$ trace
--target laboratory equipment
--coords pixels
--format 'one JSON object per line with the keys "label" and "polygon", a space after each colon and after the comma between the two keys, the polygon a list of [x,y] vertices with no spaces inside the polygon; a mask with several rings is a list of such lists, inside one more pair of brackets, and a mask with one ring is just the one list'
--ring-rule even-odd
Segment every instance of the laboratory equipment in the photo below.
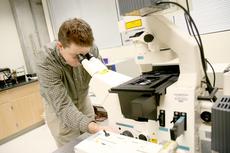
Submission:
{"label": "laboratory equipment", "polygon": [[155,144],[149,142],[131,138],[126,136],[120,135],[110,132],[105,131],[101,131],[87,138],[74,147],[75,152],[78,153],[124,153],[128,152],[137,153],[143,152],[144,153],[159,153],[164,150],[164,153],[166,153],[175,150],[176,146],[176,142],[171,142],[171,144],[164,148],[163,149],[163,145]]}
{"label": "laboratory equipment", "polygon": [[[168,18],[158,11],[167,9],[172,7],[169,5],[159,5],[158,1],[151,1],[146,0],[141,2],[140,0],[126,1],[119,0],[118,3],[120,8],[121,14],[134,10],[140,10],[140,14],[145,15],[138,19],[138,22],[141,22],[141,28],[144,32],[138,31],[134,38],[141,44],[140,50],[144,50],[144,52],[139,58],[142,64],[147,63],[156,66],[168,67],[172,65],[167,62],[177,57],[180,69],[171,74],[163,73],[146,74],[134,79],[107,69],[100,61],[89,54],[78,56],[83,66],[92,77],[90,85],[97,99],[108,113],[108,124],[116,129],[123,135],[159,144],[172,140],[176,141],[178,145],[177,150],[190,153],[201,152],[199,132],[203,124],[200,118],[201,102],[198,97],[202,98],[206,93],[206,84],[203,84],[206,76],[203,62],[201,57],[203,56],[200,52],[200,47],[192,36],[183,32],[171,22]],[[162,49],[163,47],[168,49],[165,55]],[[158,13],[151,13],[156,11]]]}

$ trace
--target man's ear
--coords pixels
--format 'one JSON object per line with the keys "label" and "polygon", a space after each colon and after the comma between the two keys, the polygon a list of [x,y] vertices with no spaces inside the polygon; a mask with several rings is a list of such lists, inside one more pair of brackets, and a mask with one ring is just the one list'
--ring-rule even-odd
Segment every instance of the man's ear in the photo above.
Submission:
{"label": "man's ear", "polygon": [[62,47],[63,49],[63,46],[61,42],[59,41],[57,41],[57,48],[61,49]]}

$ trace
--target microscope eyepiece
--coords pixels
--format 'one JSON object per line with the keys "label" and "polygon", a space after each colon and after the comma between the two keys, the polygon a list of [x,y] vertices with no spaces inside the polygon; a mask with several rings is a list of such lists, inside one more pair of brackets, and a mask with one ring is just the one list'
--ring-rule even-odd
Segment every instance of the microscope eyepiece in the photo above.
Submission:
{"label": "microscope eyepiece", "polygon": [[86,54],[85,55],[81,54],[77,55],[77,56],[79,60],[81,64],[84,59],[85,59],[89,60],[94,56],[89,53]]}
{"label": "microscope eyepiece", "polygon": [[90,53],[86,53],[88,54],[85,54],[85,57],[89,60],[93,57]]}

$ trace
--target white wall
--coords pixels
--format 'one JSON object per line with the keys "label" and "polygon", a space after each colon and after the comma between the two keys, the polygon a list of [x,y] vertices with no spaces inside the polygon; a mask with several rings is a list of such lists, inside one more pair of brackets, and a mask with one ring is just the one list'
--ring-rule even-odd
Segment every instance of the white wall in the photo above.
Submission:
{"label": "white wall", "polygon": [[230,31],[225,31],[227,32],[222,32],[210,34],[202,35],[202,37],[201,37],[203,41],[205,56],[211,61],[209,62],[216,63],[230,63]]}
{"label": "white wall", "polygon": [[[99,48],[108,48],[112,47],[119,46],[122,44],[118,26],[117,25],[118,21],[115,0],[93,0],[95,1],[89,0],[68,0],[68,2],[61,0],[46,0],[46,1],[48,5],[49,12],[49,16],[45,14],[48,19],[50,15],[50,17],[55,37],[56,39],[57,37],[58,30],[60,26],[65,20],[76,17],[84,19],[85,21],[89,23],[93,31],[95,40],[96,43]],[[42,7],[47,10],[47,7]],[[43,0],[44,3],[45,0]]]}
{"label": "white wall", "polygon": [[20,43],[14,20],[10,6],[9,1],[7,0],[0,0],[0,41],[1,45],[0,52],[0,68],[8,67],[11,69],[15,69],[22,66],[25,66],[24,60]]}

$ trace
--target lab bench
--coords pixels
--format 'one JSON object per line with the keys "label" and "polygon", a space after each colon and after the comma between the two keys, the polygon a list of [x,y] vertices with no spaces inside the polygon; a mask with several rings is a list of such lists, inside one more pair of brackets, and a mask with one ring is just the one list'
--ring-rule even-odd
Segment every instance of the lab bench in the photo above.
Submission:
{"label": "lab bench", "polygon": [[4,143],[22,134],[43,124],[44,124],[43,113],[43,108],[42,99],[40,95],[39,84],[37,80],[30,80],[13,85],[5,87],[0,89],[0,140],[0,144]]}

